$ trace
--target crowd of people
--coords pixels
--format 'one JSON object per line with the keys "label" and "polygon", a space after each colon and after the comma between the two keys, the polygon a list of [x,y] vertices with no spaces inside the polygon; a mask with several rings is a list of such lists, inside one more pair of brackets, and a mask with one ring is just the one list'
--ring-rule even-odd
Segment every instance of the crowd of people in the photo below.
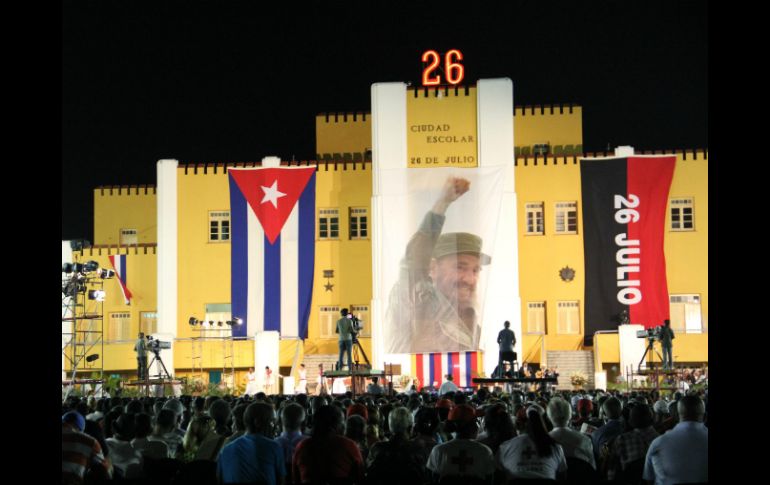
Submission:
{"label": "crowd of people", "polygon": [[390,397],[379,394],[327,396],[269,396],[261,392],[252,397],[108,398],[69,398],[62,406],[62,483],[97,483],[104,480],[149,483],[249,483],[281,484],[330,483],[410,484],[445,483],[507,483],[521,479],[562,480],[571,483],[640,483],[642,478],[653,483],[708,482],[708,391],[675,394],[666,400],[654,392],[533,392],[493,393],[480,389],[471,394],[462,392],[398,394]]}

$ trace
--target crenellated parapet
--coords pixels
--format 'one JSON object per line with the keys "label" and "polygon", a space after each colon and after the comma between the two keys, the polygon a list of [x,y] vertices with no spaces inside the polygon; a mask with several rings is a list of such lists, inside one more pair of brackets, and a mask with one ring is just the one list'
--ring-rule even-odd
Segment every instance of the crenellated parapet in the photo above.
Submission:
{"label": "crenellated parapet", "polygon": [[73,251],[73,256],[80,258],[84,258],[102,256],[129,255],[157,255],[157,244],[151,243],[142,243],[128,246],[122,245],[96,245],[76,251]]}
{"label": "crenellated parapet", "polygon": [[107,186],[99,186],[94,190],[97,195],[102,196],[142,196],[149,195],[153,196],[156,195],[156,185],[109,185]]}
{"label": "crenellated parapet", "polygon": [[[569,165],[576,165],[581,158],[590,158],[615,157],[614,151],[604,151],[602,152],[589,152],[577,155],[563,155],[561,156],[549,154],[515,155],[515,166],[528,166]],[[674,150],[636,150],[634,155],[676,155],[684,161],[706,161],[708,158],[708,149],[678,149]]]}
{"label": "crenellated parapet", "polygon": [[[347,153],[338,157],[330,157],[317,160],[299,160],[281,161],[280,165],[283,167],[316,166],[318,171],[328,171],[367,170],[371,169],[371,155],[367,158],[350,153]],[[263,166],[261,161],[253,161],[249,162],[198,163],[180,163],[179,168],[185,175],[225,175],[228,168],[254,168]]]}

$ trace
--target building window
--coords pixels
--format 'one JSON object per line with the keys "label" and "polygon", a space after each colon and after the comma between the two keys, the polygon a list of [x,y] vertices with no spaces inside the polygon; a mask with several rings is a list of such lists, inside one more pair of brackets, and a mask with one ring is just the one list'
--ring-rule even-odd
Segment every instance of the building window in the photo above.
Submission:
{"label": "building window", "polygon": [[557,202],[555,208],[555,234],[577,234],[577,202]]}
{"label": "building window", "polygon": [[670,295],[670,315],[671,327],[674,332],[687,333],[702,333],[704,329],[702,324],[700,295],[696,294],[679,294],[677,295]]}
{"label": "building window", "polygon": [[580,322],[579,301],[561,301],[557,303],[557,334],[578,334],[580,330]]}
{"label": "building window", "polygon": [[339,318],[341,318],[339,306],[322,306],[320,309],[320,338],[325,339],[337,338],[336,329],[336,323]]}
{"label": "building window", "polygon": [[676,198],[671,200],[671,231],[694,231],[694,213],[693,198]]}
{"label": "building window", "polygon": [[371,323],[369,315],[369,307],[366,305],[351,305],[350,312],[360,320],[363,325],[363,327],[359,335],[361,337],[371,337]]}
{"label": "building window", "polygon": [[110,313],[109,316],[106,339],[108,341],[121,341],[130,340],[135,336],[131,329],[131,314],[128,312],[120,312],[118,313]]}
{"label": "building window", "polygon": [[546,306],[544,301],[538,302],[528,302],[527,306],[528,310],[527,327],[527,334],[545,334],[545,310]]}
{"label": "building window", "polygon": [[138,245],[138,240],[137,229],[123,228],[120,231],[120,245],[125,246]]}
{"label": "building window", "polygon": [[325,208],[319,209],[319,239],[339,239],[339,209],[333,208]]}
{"label": "building window", "polygon": [[140,324],[139,331],[147,335],[151,335],[157,333],[157,312],[140,312]]}
{"label": "building window", "polygon": [[368,235],[368,208],[354,207],[349,209],[350,231],[350,240],[359,239],[367,239]]}
{"label": "building window", "polygon": [[203,333],[200,336],[207,337],[227,337],[231,336],[231,327],[225,323],[232,320],[231,315],[231,303],[216,303],[214,304],[206,304],[203,322],[200,327]]}
{"label": "building window", "polygon": [[230,240],[230,211],[218,211],[216,212],[209,212],[209,242],[226,242]]}
{"label": "building window", "polygon": [[544,202],[536,202],[534,203],[528,203],[525,205],[526,209],[526,235],[544,235]]}

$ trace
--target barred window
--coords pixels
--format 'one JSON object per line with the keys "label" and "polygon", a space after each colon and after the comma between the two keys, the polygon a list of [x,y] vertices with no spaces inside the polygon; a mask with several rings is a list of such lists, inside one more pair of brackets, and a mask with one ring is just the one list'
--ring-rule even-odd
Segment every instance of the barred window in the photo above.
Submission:
{"label": "barred window", "polygon": [[138,245],[138,234],[136,229],[128,228],[120,228],[120,245],[123,246]]}
{"label": "barred window", "polygon": [[694,231],[694,207],[693,198],[674,198],[670,200],[671,212],[671,231]]}
{"label": "barred window", "polygon": [[577,234],[577,202],[573,201],[574,202],[558,202],[555,206],[555,230],[556,234]]}
{"label": "barred window", "polygon": [[349,209],[350,231],[350,240],[359,239],[367,239],[368,235],[368,209],[361,207],[352,207]]}
{"label": "barred window", "polygon": [[339,209],[335,208],[323,208],[319,210],[319,239],[339,239]]}
{"label": "barred window", "polygon": [[230,211],[218,211],[216,212],[209,212],[209,242],[226,242],[230,240]]}
{"label": "barred window", "polygon": [[526,218],[526,235],[544,235],[544,202],[534,202],[525,204]]}

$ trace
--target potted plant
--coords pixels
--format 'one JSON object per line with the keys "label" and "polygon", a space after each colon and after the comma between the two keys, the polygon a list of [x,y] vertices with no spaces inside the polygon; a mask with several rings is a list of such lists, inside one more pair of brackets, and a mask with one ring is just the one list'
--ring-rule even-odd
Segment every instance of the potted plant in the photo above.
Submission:
{"label": "potted plant", "polygon": [[570,379],[572,385],[575,390],[581,390],[588,380],[585,374],[579,371],[576,371],[571,374]]}

